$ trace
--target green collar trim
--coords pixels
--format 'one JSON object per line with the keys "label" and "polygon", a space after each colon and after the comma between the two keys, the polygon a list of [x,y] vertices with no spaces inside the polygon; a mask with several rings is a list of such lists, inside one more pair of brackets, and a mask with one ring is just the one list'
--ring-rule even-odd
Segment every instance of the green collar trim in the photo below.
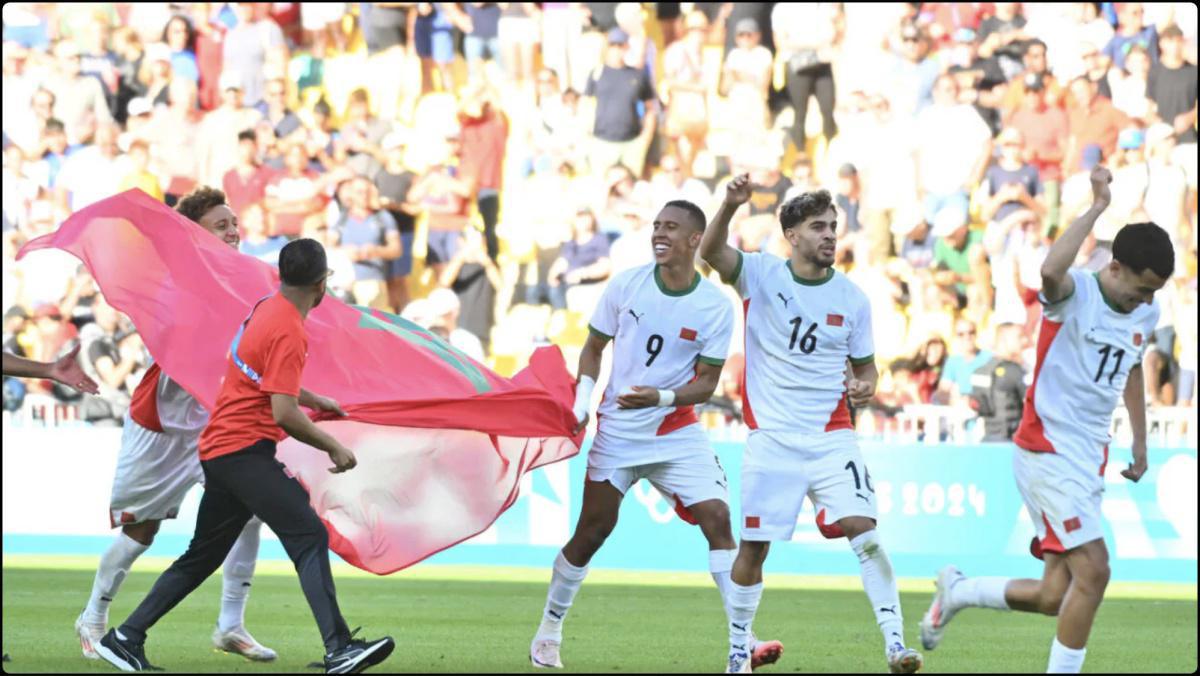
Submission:
{"label": "green collar trim", "polygon": [[660,291],[665,295],[673,297],[681,297],[689,294],[697,288],[701,280],[701,276],[698,271],[694,271],[694,276],[691,284],[686,289],[678,291],[668,289],[662,279],[659,265],[656,265],[654,271],[654,280]]}
{"label": "green collar trim", "polygon": [[1104,291],[1100,278],[1099,272],[1094,272],[1093,275],[1096,281],[1100,293],[1104,301],[1109,308],[1120,314],[1130,314],[1121,309],[1115,303]]}
{"label": "green collar trim", "polygon": [[828,268],[825,277],[819,280],[811,280],[798,277],[792,269],[790,258],[786,264],[789,272],[795,282],[807,286],[820,286],[830,281],[835,275],[833,268]]}

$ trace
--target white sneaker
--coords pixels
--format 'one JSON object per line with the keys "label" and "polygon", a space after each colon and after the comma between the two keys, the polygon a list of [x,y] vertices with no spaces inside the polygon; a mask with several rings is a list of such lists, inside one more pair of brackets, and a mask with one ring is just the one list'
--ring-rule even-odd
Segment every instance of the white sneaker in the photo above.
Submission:
{"label": "white sneaker", "polygon": [[918,672],[923,667],[923,658],[921,654],[913,649],[904,647],[901,643],[894,643],[887,654],[890,673],[901,674],[910,674]]}
{"label": "white sneaker", "polygon": [[727,666],[725,673],[752,673],[752,661],[751,656],[747,651],[741,650],[732,650],[729,654]]}
{"label": "white sneaker", "polygon": [[85,620],[86,610],[81,612],[75,622],[75,630],[80,642],[82,653],[85,658],[96,660],[100,659],[100,655],[96,651],[94,646],[100,642],[106,632],[106,623],[90,623]]}
{"label": "white sneaker", "polygon": [[275,651],[260,644],[248,632],[243,625],[227,632],[221,631],[219,627],[214,628],[212,636],[213,645],[218,649],[235,654],[241,655],[251,660],[265,662],[274,660],[278,657]]}
{"label": "white sneaker", "polygon": [[937,578],[935,595],[929,609],[924,616],[920,624],[922,646],[927,650],[934,650],[941,642],[946,626],[959,609],[949,604],[949,595],[951,587],[966,578],[954,565],[948,565],[940,571]]}
{"label": "white sneaker", "polygon": [[561,641],[545,638],[535,638],[531,644],[530,655],[532,665],[537,668],[563,668],[560,656]]}

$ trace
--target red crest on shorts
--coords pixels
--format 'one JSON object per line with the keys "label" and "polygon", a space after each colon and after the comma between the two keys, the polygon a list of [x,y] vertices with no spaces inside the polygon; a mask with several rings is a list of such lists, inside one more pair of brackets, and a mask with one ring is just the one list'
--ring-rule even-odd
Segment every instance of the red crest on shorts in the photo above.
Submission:
{"label": "red crest on shorts", "polygon": [[1142,333],[1138,332],[1139,333],[1134,333],[1133,338],[1133,342],[1134,346],[1141,346],[1143,342],[1143,337]]}
{"label": "red crest on shorts", "polygon": [[697,337],[697,331],[693,329],[687,328],[681,329],[679,337],[684,340],[691,341],[695,341]]}
{"label": "red crest on shorts", "polygon": [[826,320],[827,325],[832,326],[843,326],[844,321],[844,317],[839,314],[828,314]]}
{"label": "red crest on shorts", "polygon": [[745,528],[760,528],[760,517],[756,516],[745,516]]}
{"label": "red crest on shorts", "polygon": [[1062,522],[1067,533],[1072,532],[1081,528],[1081,523],[1079,517],[1073,517]]}

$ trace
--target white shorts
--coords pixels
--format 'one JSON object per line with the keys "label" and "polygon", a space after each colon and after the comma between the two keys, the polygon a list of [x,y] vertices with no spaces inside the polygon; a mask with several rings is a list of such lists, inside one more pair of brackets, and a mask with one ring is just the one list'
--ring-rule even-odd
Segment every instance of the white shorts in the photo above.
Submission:
{"label": "white shorts", "polygon": [[1014,449],[1013,468],[1016,482],[1036,531],[1036,540],[1031,550],[1039,559],[1042,551],[1062,553],[1103,537],[1103,523],[1101,515],[1101,504],[1104,484],[1102,474],[1090,475],[1082,472],[1060,453],[1033,452],[1017,447]]}
{"label": "white shorts", "polygon": [[[660,451],[675,445],[681,450],[671,458],[661,461],[621,467],[610,467],[612,456],[628,456],[640,450],[643,455],[649,450],[640,442],[619,440],[607,435],[597,435],[588,458],[587,478],[592,481],[601,482],[607,481],[624,495],[638,480],[645,478],[669,502],[686,507],[708,500],[716,499],[728,503],[728,480],[706,437],[698,441],[689,434],[661,437],[651,447]],[[606,460],[597,468],[593,453],[598,450]],[[631,453],[621,453],[624,444],[638,447]]]}
{"label": "white shorts", "polygon": [[198,454],[198,434],[193,437],[160,433],[149,430],[136,423],[126,415],[110,502],[110,524],[114,527],[156,520],[175,518],[186,495],[193,485],[203,482],[203,473]]}
{"label": "white shorts", "polygon": [[825,523],[832,524],[845,517],[858,516],[877,519],[874,490],[853,429],[826,433],[806,434],[755,430],[749,435],[743,461],[741,494],[742,518],[741,539],[753,541],[791,540],[806,495],[817,508],[826,510]]}

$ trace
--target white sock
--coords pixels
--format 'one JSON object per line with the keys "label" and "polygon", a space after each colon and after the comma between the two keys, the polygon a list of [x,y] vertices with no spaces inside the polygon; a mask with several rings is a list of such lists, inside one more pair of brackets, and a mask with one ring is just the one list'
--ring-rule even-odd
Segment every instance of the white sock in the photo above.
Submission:
{"label": "white sock", "polygon": [[761,597],[763,589],[762,583],[749,586],[743,586],[731,581],[730,586],[730,592],[727,598],[727,614],[729,623],[730,652],[749,652],[751,650],[749,642],[752,631],[752,625]]}
{"label": "white sock", "polygon": [[542,620],[537,633],[537,637],[561,641],[562,635],[562,624],[575,596],[587,574],[587,566],[578,567],[571,564],[560,550],[554,562],[553,572]]}
{"label": "white sock", "polygon": [[103,555],[95,577],[92,591],[84,615],[86,623],[107,624],[108,609],[130,569],[133,562],[145,552],[149,546],[138,542],[121,532]]}
{"label": "white sock", "polygon": [[953,585],[948,595],[949,601],[955,608],[977,607],[1001,610],[1010,610],[1005,597],[1006,588],[1011,578],[1003,577],[978,577],[963,579]]}
{"label": "white sock", "polygon": [[709,550],[709,560],[710,572],[715,582],[722,599],[723,605],[727,606],[732,584],[731,572],[737,552],[736,548],[728,550]]}
{"label": "white sock", "polygon": [[860,570],[864,589],[873,607],[877,622],[885,640],[885,651],[895,643],[905,644],[902,613],[897,586],[891,564],[880,542],[876,531],[872,529],[854,538],[850,543],[860,562]]}
{"label": "white sock", "polygon": [[217,624],[220,631],[227,632],[243,626],[245,607],[247,603],[259,548],[262,523],[257,517],[252,517],[247,523],[223,563],[223,583],[222,602]]}
{"label": "white sock", "polygon": [[1086,647],[1078,649],[1069,648],[1061,644],[1055,636],[1051,649],[1047,673],[1080,673],[1086,654]]}

